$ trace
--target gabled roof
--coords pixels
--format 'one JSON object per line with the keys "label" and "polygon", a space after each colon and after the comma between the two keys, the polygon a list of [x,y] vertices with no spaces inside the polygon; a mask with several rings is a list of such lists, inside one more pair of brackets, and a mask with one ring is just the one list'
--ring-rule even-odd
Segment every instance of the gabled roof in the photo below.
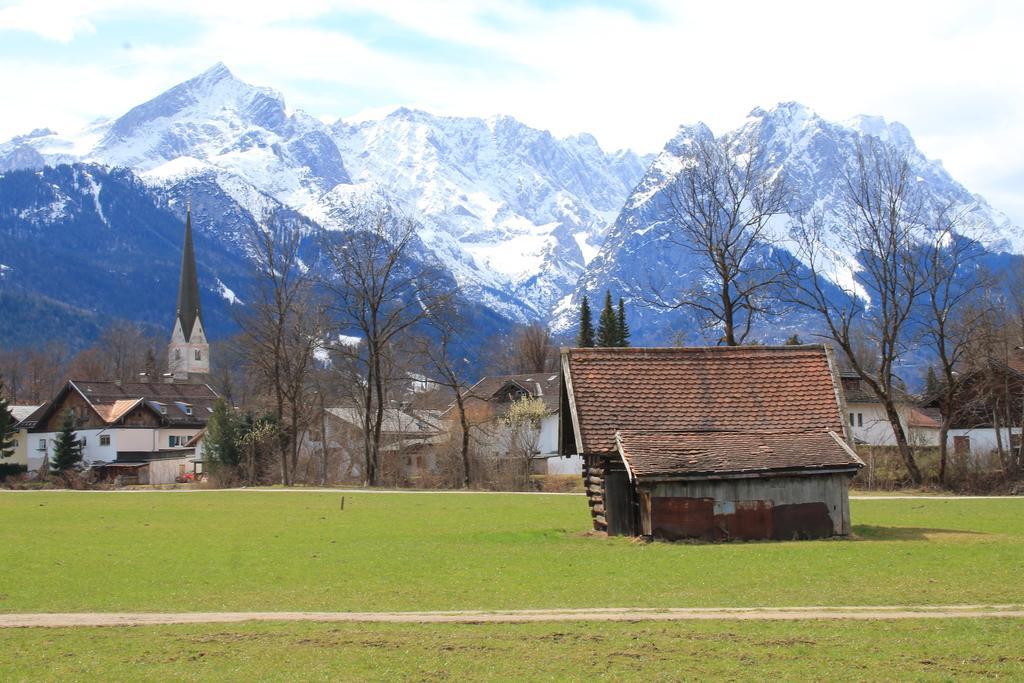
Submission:
{"label": "gabled roof", "polygon": [[[559,408],[559,372],[553,372],[487,376],[481,379],[463,393],[464,400],[497,401],[506,390],[514,387],[519,389],[531,396],[542,400],[548,413],[556,413]],[[449,406],[443,415],[448,415],[454,406]]]}
{"label": "gabled roof", "polygon": [[[438,426],[427,420],[395,408],[386,408],[383,415],[382,432],[393,435],[416,436],[427,436],[437,434],[440,430]],[[363,424],[363,415],[361,411],[355,408],[347,407],[328,407],[325,412],[357,428],[361,428]]]}
{"label": "gabled roof", "polygon": [[616,432],[628,430],[647,432],[688,432],[729,431],[745,433],[785,431],[798,434],[810,432],[845,434],[841,411],[842,391],[828,351],[821,345],[774,347],[642,348],[595,348],[563,350],[562,361],[578,452],[589,454],[617,454]]}
{"label": "gabled roof", "polygon": [[836,433],[831,431],[785,432],[744,432],[722,431],[684,432],[651,432],[624,430],[616,434],[620,455],[633,477],[642,478],[699,476],[804,470],[848,469],[864,464]]}
{"label": "gabled roof", "polygon": [[35,405],[10,405],[9,408],[17,426],[36,411],[43,406]]}
{"label": "gabled roof", "polygon": [[68,392],[74,391],[81,395],[104,423],[113,425],[139,405],[144,405],[158,415],[161,422],[168,425],[197,426],[205,424],[219,395],[207,384],[161,383],[124,383],[113,381],[79,380],[69,380],[53,400],[37,409],[26,421],[33,426],[49,418]]}

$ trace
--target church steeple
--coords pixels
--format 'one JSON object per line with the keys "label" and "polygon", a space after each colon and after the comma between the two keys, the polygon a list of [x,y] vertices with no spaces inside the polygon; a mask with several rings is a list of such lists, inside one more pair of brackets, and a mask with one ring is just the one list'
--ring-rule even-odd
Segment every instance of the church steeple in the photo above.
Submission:
{"label": "church steeple", "polygon": [[168,366],[174,381],[205,381],[209,371],[209,349],[202,320],[199,290],[191,223],[191,206],[188,207],[186,218],[175,322],[168,350]]}
{"label": "church steeple", "polygon": [[189,342],[196,321],[201,321],[201,309],[191,225],[191,206],[187,210],[177,304],[176,316],[181,325],[185,340]]}

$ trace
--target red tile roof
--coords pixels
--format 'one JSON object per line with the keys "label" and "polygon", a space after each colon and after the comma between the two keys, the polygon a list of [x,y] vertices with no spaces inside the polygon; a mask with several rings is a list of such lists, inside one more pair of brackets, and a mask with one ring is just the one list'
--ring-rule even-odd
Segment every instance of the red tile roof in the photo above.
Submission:
{"label": "red tile roof", "polygon": [[823,345],[784,347],[638,348],[571,349],[564,352],[563,365],[567,367],[581,440],[580,452],[592,454],[617,452],[615,433],[621,430],[685,432],[719,430],[743,432],[772,431],[844,433],[832,368]]}
{"label": "red tile roof", "polygon": [[713,475],[717,474],[859,467],[861,462],[836,433],[823,431],[798,433],[778,432],[735,432],[731,431],[693,432],[651,432],[624,430],[617,433],[620,454],[634,477],[683,476]]}

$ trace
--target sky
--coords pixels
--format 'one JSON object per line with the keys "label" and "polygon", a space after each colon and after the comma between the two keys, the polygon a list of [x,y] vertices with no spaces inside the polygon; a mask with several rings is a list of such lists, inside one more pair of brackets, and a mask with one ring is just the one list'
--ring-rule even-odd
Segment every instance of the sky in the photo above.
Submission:
{"label": "sky", "polygon": [[833,121],[869,113],[907,124],[926,156],[941,159],[952,176],[1024,225],[1024,61],[1019,44],[1024,31],[1024,1],[829,1],[537,0],[247,0],[0,0],[0,141],[42,126],[69,133],[100,116],[115,116],[222,61],[242,80],[282,91],[289,106],[329,121],[377,116],[403,105],[441,114],[483,116],[507,114],[561,136],[588,131],[607,149],[659,150],[679,125],[703,121],[718,133],[739,125],[753,107],[797,100]]}

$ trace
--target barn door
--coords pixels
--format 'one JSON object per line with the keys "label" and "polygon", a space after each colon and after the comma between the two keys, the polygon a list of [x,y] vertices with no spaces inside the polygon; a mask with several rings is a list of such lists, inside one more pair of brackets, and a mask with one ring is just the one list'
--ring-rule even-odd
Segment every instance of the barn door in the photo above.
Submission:
{"label": "barn door", "polygon": [[607,524],[607,534],[612,535],[637,535],[637,525],[635,492],[625,471],[611,471],[605,473],[604,482],[604,505]]}

